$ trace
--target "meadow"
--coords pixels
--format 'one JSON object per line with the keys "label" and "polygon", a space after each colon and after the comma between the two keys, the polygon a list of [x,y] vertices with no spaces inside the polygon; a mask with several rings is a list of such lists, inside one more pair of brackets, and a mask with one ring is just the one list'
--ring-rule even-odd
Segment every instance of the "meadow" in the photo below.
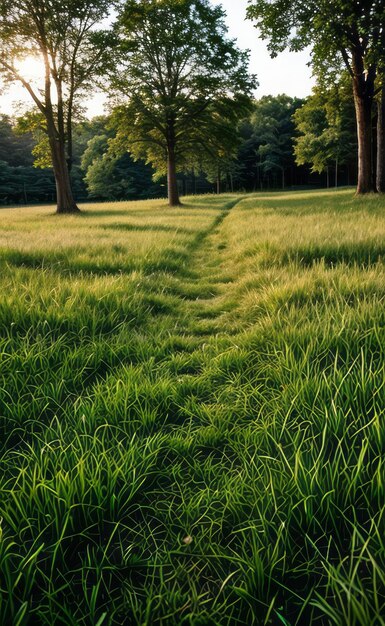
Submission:
{"label": "meadow", "polygon": [[355,198],[352,189],[332,191],[186,197],[182,208],[170,209],[163,200],[83,206],[80,216],[56,216],[51,206],[0,210],[0,432],[0,625],[5,626],[269,626],[385,626],[385,366],[385,197]]}

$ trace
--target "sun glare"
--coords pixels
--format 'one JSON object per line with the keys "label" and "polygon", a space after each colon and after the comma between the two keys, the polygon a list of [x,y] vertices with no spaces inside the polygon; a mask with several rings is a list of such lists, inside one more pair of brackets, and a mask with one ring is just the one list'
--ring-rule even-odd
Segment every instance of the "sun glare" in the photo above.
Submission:
{"label": "sun glare", "polygon": [[40,59],[36,56],[30,55],[19,61],[15,64],[18,71],[23,78],[28,81],[36,82],[40,81],[44,74],[44,66]]}

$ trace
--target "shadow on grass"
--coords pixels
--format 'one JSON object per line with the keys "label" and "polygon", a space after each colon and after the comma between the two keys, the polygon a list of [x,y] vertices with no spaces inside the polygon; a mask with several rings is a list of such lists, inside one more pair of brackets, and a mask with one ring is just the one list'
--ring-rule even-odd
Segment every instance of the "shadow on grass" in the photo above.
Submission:
{"label": "shadow on grass", "polygon": [[81,211],[79,215],[80,218],[90,218],[109,217],[113,216],[132,215],[132,212],[129,210],[116,209],[102,210],[90,210],[86,209]]}
{"label": "shadow on grass", "polygon": [[383,261],[385,257],[385,244],[361,244],[318,246],[301,247],[291,250],[283,252],[280,261],[282,264],[295,263],[305,267],[310,267],[318,263],[323,263],[326,267],[332,268],[340,264],[351,266],[358,266],[363,268],[367,268]]}
{"label": "shadow on grass", "polygon": [[[129,215],[133,215],[133,211],[122,209],[91,210],[82,208],[79,213],[67,213],[59,214],[55,212],[51,212],[44,215],[38,215],[40,220],[43,216],[47,219],[51,219],[53,218],[58,219],[62,218],[64,219],[76,217],[78,219],[95,218],[116,216]],[[143,214],[143,211],[139,213]]]}
{"label": "shadow on grass", "polygon": [[142,271],[146,274],[151,274],[155,272],[168,272],[175,273],[182,269],[189,257],[188,253],[182,250],[166,249],[159,259],[128,258],[124,260],[98,262],[95,258],[78,260],[70,249],[66,254],[54,253],[31,253],[15,250],[3,251],[1,255],[1,264],[22,268],[53,272],[60,275],[73,277],[77,275],[81,277],[86,275],[95,276],[130,274],[135,271]]}
{"label": "shadow on grass", "polygon": [[[160,209],[164,214],[165,210],[174,216],[184,216],[187,210],[200,211],[215,210],[217,211],[223,208],[223,202],[224,198],[220,196],[215,196],[202,199],[201,197],[195,201],[183,202],[176,207],[170,207],[164,199],[159,201],[159,206],[152,206],[141,209],[140,207],[117,208],[103,209],[99,210],[95,209],[82,208],[81,212],[76,215],[80,218],[95,218],[127,215],[132,216],[143,216],[147,215],[151,212],[159,213]],[[121,205],[133,205],[141,201],[125,201]],[[54,213],[50,216],[58,214]]]}
{"label": "shadow on grass", "polygon": [[[76,256],[87,251],[81,249],[68,249],[64,252],[52,252],[39,250],[32,252],[28,252],[12,249],[6,249],[0,250],[1,260],[4,264],[31,269],[37,269],[49,271],[64,275],[73,276],[77,274],[95,276],[125,274],[140,270],[148,274],[159,272],[168,272],[190,278],[196,278],[188,266],[190,258],[212,232],[216,230],[228,214],[229,210],[235,206],[241,199],[234,198],[226,204],[207,228],[201,231],[191,231],[185,228],[175,228],[165,225],[144,225],[117,223],[109,225],[101,225],[100,228],[104,229],[136,231],[153,231],[189,234],[193,236],[183,249],[165,248],[159,255],[158,259],[134,258],[111,260],[100,260],[95,256],[98,250],[93,250],[93,256],[88,259],[80,259]],[[125,253],[124,248],[116,247],[114,252]],[[94,215],[100,216],[102,212],[94,210]],[[113,214],[122,214],[122,212],[112,210]],[[110,211],[104,213],[111,215]]]}
{"label": "shadow on grass", "polygon": [[98,265],[93,261],[79,261],[73,260],[73,251],[69,250],[67,254],[53,253],[31,253],[15,250],[2,251],[1,259],[4,264],[22,268],[43,270],[53,272],[64,275],[85,274],[99,275],[128,273],[133,271],[138,268],[135,263],[121,264],[105,263]]}
{"label": "shadow on grass", "polygon": [[124,223],[116,223],[99,226],[105,230],[110,230],[140,232],[165,232],[190,234],[196,231],[188,229],[181,227],[177,227],[162,225],[161,224],[155,225],[126,224]]}

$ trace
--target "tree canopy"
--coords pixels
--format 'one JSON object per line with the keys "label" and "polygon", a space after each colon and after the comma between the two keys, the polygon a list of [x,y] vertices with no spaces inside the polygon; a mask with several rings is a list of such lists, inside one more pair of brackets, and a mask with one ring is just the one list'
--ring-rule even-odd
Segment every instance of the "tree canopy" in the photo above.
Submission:
{"label": "tree canopy", "polygon": [[183,168],[196,152],[207,149],[220,151],[222,141],[226,142],[226,135],[222,131],[227,119],[234,127],[237,119],[245,114],[250,104],[250,95],[256,79],[248,74],[248,53],[240,51],[232,40],[228,38],[223,9],[219,6],[214,7],[206,0],[128,0],[119,20],[122,60],[115,82],[118,89],[127,99],[115,114],[119,140],[128,147],[135,158],[145,158],[161,175],[167,172],[169,201],[172,206],[180,202],[176,181],[176,171]]}
{"label": "tree canopy", "polygon": [[313,171],[321,173],[325,170],[328,174],[328,187],[329,185],[329,169],[333,166],[335,173],[335,185],[338,186],[338,174],[340,166],[349,163],[356,151],[357,135],[354,123],[354,104],[350,88],[345,77],[340,83],[327,88],[321,85],[314,88],[313,93],[307,100],[302,107],[295,112],[294,119],[299,136],[295,139],[295,152],[297,163],[301,165],[307,163],[311,164]]}
{"label": "tree canopy", "polygon": [[[79,103],[78,99],[101,75],[110,59],[111,33],[97,27],[109,12],[110,4],[107,0],[70,0],[64,3],[60,0],[2,0],[0,15],[0,70],[4,79],[9,82],[18,81],[25,88],[41,116],[41,131],[46,133],[56,182],[58,212],[72,212],[78,210],[72,194],[69,173],[72,162],[72,128],[73,116]],[[42,69],[41,84],[37,85],[28,77],[23,76],[18,64],[23,59],[32,57],[40,60]]]}
{"label": "tree canopy", "polygon": [[268,46],[273,56],[287,47],[293,50],[299,50],[311,44],[313,66],[318,75],[331,70],[331,74],[340,73],[342,65],[346,67],[352,79],[358,134],[358,193],[364,193],[373,190],[372,175],[372,136],[371,119],[376,80],[384,57],[385,43],[385,5],[383,0],[358,0],[354,2],[347,0],[305,0],[252,0],[248,10],[248,17],[254,20],[261,33],[262,37],[268,39]]}
{"label": "tree canopy", "polygon": [[255,103],[255,108],[250,120],[253,127],[253,135],[256,142],[256,154],[261,173],[275,172],[279,174],[284,189],[285,185],[285,172],[292,164],[295,129],[292,117],[294,113],[302,104],[302,100],[282,94],[276,97],[265,96]]}

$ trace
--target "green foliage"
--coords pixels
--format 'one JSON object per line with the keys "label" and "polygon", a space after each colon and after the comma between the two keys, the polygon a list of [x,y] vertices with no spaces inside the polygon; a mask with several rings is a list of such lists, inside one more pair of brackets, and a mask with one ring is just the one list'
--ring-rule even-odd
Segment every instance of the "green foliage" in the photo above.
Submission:
{"label": "green foliage", "polygon": [[[252,0],[248,9],[248,17],[255,20],[263,38],[269,39],[269,47],[273,56],[286,47],[296,50],[301,49],[308,45],[312,46],[312,63],[315,73],[320,77],[333,83],[336,77],[341,76],[344,66],[351,78],[358,132],[358,178],[357,193],[368,193],[374,190],[373,178],[372,121],[372,113],[376,84],[382,72],[385,46],[385,5],[383,0],[358,0],[354,2],[343,0],[336,0],[332,2],[328,0]],[[312,148],[312,152],[325,152],[325,147],[316,142]],[[320,170],[328,156],[324,155],[316,166]],[[377,178],[383,178],[383,171],[377,173]],[[327,143],[333,142],[333,137],[329,140],[325,137]]]}
{"label": "green foliage", "polygon": [[314,89],[312,94],[301,108],[296,111],[294,117],[297,130],[300,136],[296,139],[295,146],[296,159],[298,164],[311,163],[313,171],[322,172],[336,163],[343,164],[349,162],[356,151],[357,137],[354,116],[354,104],[349,84],[345,81],[327,88],[321,86]]}
{"label": "green foliage", "polygon": [[[64,3],[60,0],[37,0],[31,3],[27,0],[3,1],[0,16],[0,73],[5,82],[18,82],[23,86],[34,104],[36,114],[44,119],[38,130],[39,136],[35,149],[36,163],[42,167],[53,165],[57,194],[57,213],[78,212],[78,208],[74,200],[71,185],[70,171],[73,163],[73,144],[72,133],[74,116],[79,113],[79,101],[86,91],[95,87],[95,81],[99,80],[111,62],[110,50],[116,40],[111,30],[101,30],[101,22],[109,15],[110,3],[105,0],[77,0]],[[33,57],[40,61],[41,75],[37,81],[24,75],[18,65],[19,60]],[[33,115],[28,119],[34,125]]]}
{"label": "green foliage", "polygon": [[51,170],[43,170],[37,171],[32,166],[26,167],[13,167],[4,162],[0,162],[0,203],[9,205],[16,204],[25,204],[44,201],[48,203],[54,202],[55,194],[55,185]]}
{"label": "green foliage", "polygon": [[96,159],[88,169],[86,175],[85,179],[89,191],[90,197],[117,200],[132,197],[135,193],[135,189],[133,186],[133,179],[127,175],[127,170],[117,167],[117,160],[107,155],[100,159]]}
{"label": "green foliage", "polygon": [[22,116],[16,119],[15,132],[21,135],[30,132],[34,140],[34,145],[30,153],[34,156],[34,163],[35,167],[46,168],[52,167],[52,159],[47,131],[47,123],[44,115],[37,111],[29,111]]}
{"label": "green foliage", "polygon": [[270,51],[274,55],[288,47],[295,51],[311,45],[313,50],[312,62],[317,70],[332,68],[339,69],[343,63],[351,64],[350,52],[357,42],[367,69],[378,61],[383,55],[381,35],[385,21],[385,8],[382,0],[360,0],[354,3],[344,0],[335,0],[331,3],[327,0],[252,0],[247,11],[249,19],[255,20],[263,38],[267,38]]}
{"label": "green foliage", "polygon": [[141,161],[134,163],[132,158],[127,154],[120,156],[112,153],[109,147],[113,134],[111,130],[109,136],[105,134],[97,135],[90,139],[81,161],[81,166],[85,174],[85,180],[90,198],[113,200],[144,198],[164,195],[160,187],[152,182],[152,169]]}
{"label": "green foliage", "polygon": [[32,133],[21,130],[22,123],[13,125],[8,117],[2,116],[0,122],[0,204],[24,204],[39,201],[53,202],[55,191],[55,187],[52,174],[49,170],[37,171],[32,167],[33,159],[31,154],[35,145]]}
{"label": "green foliage", "polygon": [[82,156],[81,161],[81,166],[84,171],[87,172],[88,168],[92,165],[95,160],[100,160],[107,153],[108,147],[108,140],[109,138],[106,134],[94,135],[88,142],[87,146]]}
{"label": "green foliage", "polygon": [[302,101],[296,98],[291,98],[285,95],[280,95],[276,97],[266,96],[256,102],[255,109],[251,119],[251,124],[253,128],[253,135],[254,141],[258,146],[256,152],[260,167],[263,173],[278,170],[282,177],[283,185],[285,187],[285,170],[292,164],[293,156],[293,146],[295,130],[292,119],[293,113],[301,106]]}
{"label": "green foliage", "polygon": [[376,196],[359,199],[347,190],[336,193],[276,193],[187,199],[183,210],[169,209],[163,201],[91,205],[79,217],[62,216],[60,233],[47,208],[2,212],[0,338],[2,365],[0,376],[0,564],[0,620],[2,624],[150,625],[258,626],[262,624],[382,626],[385,606],[384,483],[383,479],[384,429],[384,198]]}
{"label": "green foliage", "polygon": [[7,162],[10,166],[27,166],[32,165],[31,151],[33,147],[34,143],[32,136],[27,132],[21,137],[17,132],[9,117],[5,115],[0,115],[0,160]]}
{"label": "green foliage", "polygon": [[222,151],[228,152],[234,143],[236,121],[246,113],[250,102],[248,96],[255,80],[247,74],[248,54],[237,49],[233,41],[227,38],[222,7],[212,7],[206,0],[169,0],[142,2],[130,0],[120,18],[122,65],[116,79],[116,86],[128,99],[128,103],[117,108],[114,113],[114,121],[117,131],[116,150],[128,149],[136,159],[144,159],[152,165],[160,177],[166,173],[167,154],[175,150],[177,170],[186,170],[203,155],[215,158]]}
{"label": "green foliage", "polygon": [[302,100],[281,94],[277,96],[265,96],[255,102],[250,116],[241,123],[240,130],[242,141],[238,155],[239,175],[246,183],[246,187],[275,186],[284,186],[288,183],[293,184],[293,171],[295,167],[294,154],[294,138],[296,133],[292,117],[295,111],[303,104]]}

